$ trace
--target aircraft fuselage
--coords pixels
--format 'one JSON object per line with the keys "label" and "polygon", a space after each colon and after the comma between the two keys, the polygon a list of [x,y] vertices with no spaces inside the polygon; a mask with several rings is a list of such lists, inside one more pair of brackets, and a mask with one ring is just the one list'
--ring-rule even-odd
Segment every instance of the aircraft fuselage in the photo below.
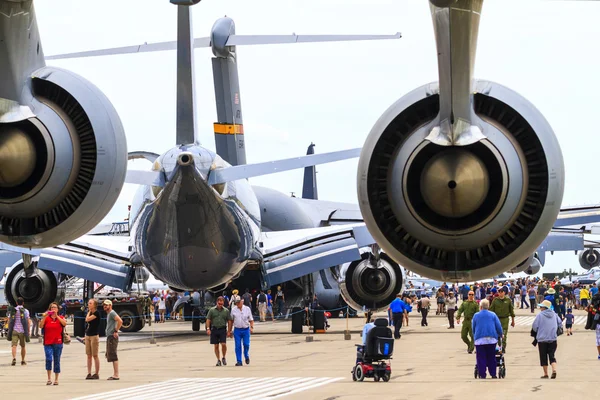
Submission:
{"label": "aircraft fuselage", "polygon": [[261,258],[254,248],[260,232],[260,211],[256,197],[247,180],[240,180],[212,186],[206,182],[211,170],[230,166],[213,152],[200,146],[178,146],[168,151],[156,160],[152,169],[163,171],[164,185],[140,188],[133,205],[131,218],[135,250],[152,274],[170,286],[182,289],[204,289],[213,288],[234,279],[252,259],[257,261]]}

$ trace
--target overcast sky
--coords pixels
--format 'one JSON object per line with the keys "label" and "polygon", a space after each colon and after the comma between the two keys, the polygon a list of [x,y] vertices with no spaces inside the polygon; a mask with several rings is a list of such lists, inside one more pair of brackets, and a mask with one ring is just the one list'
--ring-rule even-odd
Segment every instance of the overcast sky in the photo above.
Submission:
{"label": "overcast sky", "polygon": [[[302,44],[238,47],[238,60],[247,157],[248,164],[303,155],[312,140],[319,153],[362,146],[375,121],[393,102],[414,88],[437,79],[436,51],[428,2],[424,0],[204,0],[193,8],[195,37],[208,36],[215,19],[227,15],[235,20],[237,34],[391,34],[400,31],[404,38],[397,40],[328,44]],[[476,77],[499,82],[517,91],[534,103],[550,122],[561,145],[566,167],[566,181],[563,205],[600,203],[600,188],[594,175],[598,129],[599,53],[600,26],[597,22],[600,2],[523,0],[486,0],[483,7],[476,66]],[[48,62],[84,76],[98,86],[114,104],[126,129],[129,151],[144,150],[160,153],[175,145],[175,51]],[[176,8],[166,0],[54,0],[35,2],[45,55],[172,40],[176,39]],[[200,139],[204,146],[215,149],[212,126],[216,118],[210,49],[198,49],[196,53],[196,94]],[[356,202],[356,170],[358,159],[318,167],[319,197],[325,200]],[[252,184],[271,187],[286,193],[295,192],[301,195],[302,170],[250,179]],[[111,221],[124,219],[136,186],[126,185],[119,200],[107,219]],[[579,269],[576,257],[571,253],[547,257],[546,270]],[[130,167],[144,169],[150,166],[143,161],[136,161]]]}

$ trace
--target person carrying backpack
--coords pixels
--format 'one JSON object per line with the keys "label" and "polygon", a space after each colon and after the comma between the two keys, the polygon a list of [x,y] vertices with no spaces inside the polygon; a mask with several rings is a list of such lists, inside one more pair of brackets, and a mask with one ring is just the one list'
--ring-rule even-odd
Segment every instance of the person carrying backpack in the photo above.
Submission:
{"label": "person carrying backpack", "polygon": [[28,310],[24,308],[24,299],[20,297],[17,300],[17,306],[9,316],[9,320],[7,340],[11,342],[12,357],[13,357],[11,365],[16,366],[16,355],[17,345],[20,344],[21,350],[21,359],[22,357],[21,365],[26,365],[25,356],[26,358],[26,343],[30,342],[30,314]]}
{"label": "person carrying backpack", "polygon": [[244,299],[244,304],[246,304],[253,312],[252,307],[252,296],[248,288],[247,289],[246,287],[245,292],[242,296],[243,301]]}
{"label": "person carrying backpack", "polygon": [[257,306],[259,313],[259,318],[260,322],[265,322],[266,320],[267,301],[267,297],[263,290],[261,289],[260,293],[257,298]]}

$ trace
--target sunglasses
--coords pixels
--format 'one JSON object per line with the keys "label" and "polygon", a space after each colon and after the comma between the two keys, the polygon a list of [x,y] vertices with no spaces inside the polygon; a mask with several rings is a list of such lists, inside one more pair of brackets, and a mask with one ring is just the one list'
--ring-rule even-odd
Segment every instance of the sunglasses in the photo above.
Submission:
{"label": "sunglasses", "polygon": [[467,295],[471,296],[474,296],[474,293],[470,293]]}

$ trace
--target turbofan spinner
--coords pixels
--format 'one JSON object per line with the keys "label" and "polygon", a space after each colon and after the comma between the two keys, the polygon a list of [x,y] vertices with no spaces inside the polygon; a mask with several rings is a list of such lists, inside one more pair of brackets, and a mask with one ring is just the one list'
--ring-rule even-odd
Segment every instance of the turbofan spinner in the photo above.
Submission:
{"label": "turbofan spinner", "polygon": [[586,270],[589,270],[595,267],[600,266],[600,252],[594,249],[586,249],[579,254],[579,260],[580,266]]}
{"label": "turbofan spinner", "polygon": [[387,308],[396,295],[404,290],[405,279],[404,270],[385,253],[380,253],[378,258],[370,251],[366,251],[361,254],[361,259],[340,266],[339,277],[339,284],[341,295],[348,305],[355,310],[360,310],[364,308],[375,311]]}
{"label": "turbofan spinner", "polygon": [[368,229],[384,251],[405,268],[434,279],[447,280],[469,280],[484,279],[508,270],[507,265],[519,265],[532,254],[550,230],[558,214],[563,192],[564,172],[562,155],[556,138],[549,124],[533,105],[517,93],[496,83],[476,80],[473,107],[486,138],[464,146],[441,146],[426,139],[433,128],[439,125],[440,98],[438,84],[425,85],[404,96],[389,108],[376,123],[368,137],[360,157],[358,182],[359,204]]}
{"label": "turbofan spinner", "polygon": [[0,124],[0,240],[11,245],[34,248],[50,247],[65,243],[87,233],[103,219],[115,203],[120,193],[126,175],[127,149],[123,127],[117,113],[110,102],[100,90],[82,77],[68,71],[51,67],[43,67],[32,74],[31,81],[23,90],[31,90],[29,106],[20,109],[27,109],[26,118],[16,118],[11,120],[5,115]]}

